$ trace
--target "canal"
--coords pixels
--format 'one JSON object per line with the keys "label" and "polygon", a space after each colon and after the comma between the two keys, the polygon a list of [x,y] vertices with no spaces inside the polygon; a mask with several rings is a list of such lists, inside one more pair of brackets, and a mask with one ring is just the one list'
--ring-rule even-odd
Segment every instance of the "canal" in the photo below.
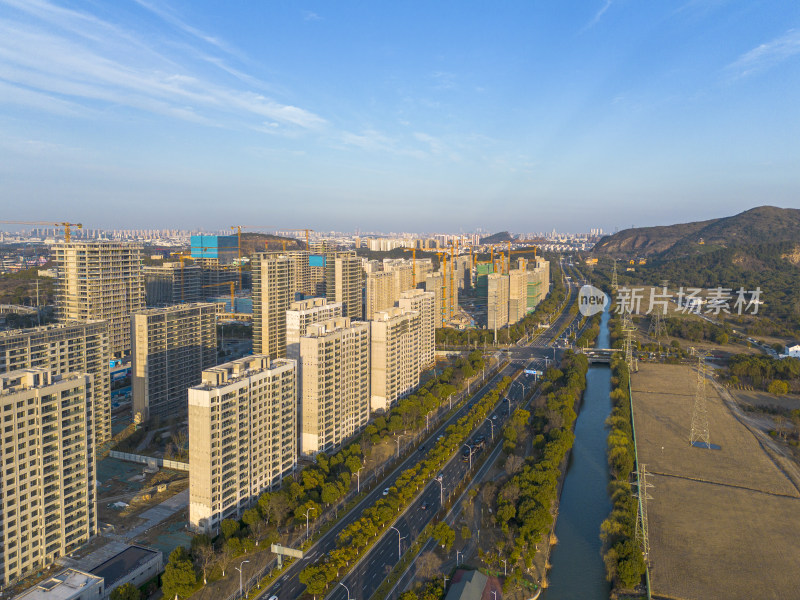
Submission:
{"label": "canal", "polygon": [[[608,365],[590,366],[587,375],[587,385],[575,429],[575,441],[570,457],[561,497],[555,532],[558,541],[552,550],[550,558],[552,566],[548,576],[549,586],[543,596],[545,600],[609,600],[610,585],[606,580],[599,535],[601,523],[610,513],[612,506],[608,497],[607,486],[610,480],[607,464],[607,433],[605,422],[611,410],[611,374]],[[600,331],[595,348],[609,348],[608,311],[602,314]]]}

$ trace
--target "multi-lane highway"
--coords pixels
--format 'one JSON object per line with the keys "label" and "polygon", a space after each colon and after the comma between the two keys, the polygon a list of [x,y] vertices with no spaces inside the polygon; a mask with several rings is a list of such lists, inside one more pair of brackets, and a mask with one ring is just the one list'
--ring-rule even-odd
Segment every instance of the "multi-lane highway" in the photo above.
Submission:
{"label": "multi-lane highway", "polygon": [[[368,599],[399,560],[398,537],[400,544],[399,551],[403,553],[441,508],[441,500],[454,490],[457,484],[469,476],[470,463],[462,460],[462,447],[442,469],[439,477],[430,482],[393,524],[394,529],[388,530],[341,581],[347,587],[337,586],[327,595],[327,600]],[[302,596],[305,586],[299,580],[298,575],[306,565],[325,559],[327,554],[336,548],[336,538],[345,527],[359,518],[364,510],[381,498],[384,489],[392,487],[401,473],[426,457],[424,451],[412,453],[399,465],[354,508],[343,517],[307,551],[305,558],[292,564],[282,576],[258,597],[267,598],[276,596],[281,600],[293,600]],[[508,355],[511,361],[472,396],[468,402],[432,432],[429,440],[434,440],[460,418],[504,377],[512,375],[522,367],[543,370],[547,359],[552,360],[552,350],[549,346],[564,324],[576,318],[569,314],[569,307],[577,298],[576,287],[568,281],[568,295],[565,307],[559,318],[525,345],[511,348]],[[469,435],[468,443],[472,446],[479,437],[490,443],[492,435],[498,436],[510,411],[509,401],[504,398],[497,403],[489,417]],[[508,394],[511,404],[516,406],[522,398],[523,386],[513,386]],[[525,390],[534,378],[523,375]],[[428,449],[433,445],[427,440],[423,445]],[[474,453],[471,460],[477,460]]]}
{"label": "multi-lane highway", "polygon": [[[306,565],[321,559],[328,553],[336,548],[336,538],[345,527],[359,518],[363,511],[382,497],[383,489],[393,486],[400,474],[424,458],[425,452],[413,452],[388,475],[380,485],[375,487],[357,506],[344,516],[308,550],[304,559],[297,561],[271,586],[258,596],[268,598],[276,594],[280,600],[293,600],[301,596],[305,588],[298,578],[299,573]],[[434,439],[443,434],[447,427],[466,414],[470,407],[492,389],[504,376],[513,374],[517,367],[508,365],[502,369],[471,397],[469,401],[449,418],[433,431],[429,439]],[[424,442],[425,447],[431,447],[430,442]]]}
{"label": "multi-lane highway", "polygon": [[[469,458],[465,461],[462,451],[467,450],[465,445],[441,470],[439,476],[429,483],[393,524],[394,529],[387,531],[373,547],[341,581],[342,585],[335,588],[326,596],[326,600],[368,600],[380,585],[409,546],[442,507],[441,501],[460,483],[477,475],[471,472]],[[577,288],[568,282],[569,292],[564,310],[555,322],[525,346],[514,348],[510,367],[517,371],[520,366],[541,370],[544,366],[545,355],[551,354],[548,346],[566,323],[580,320],[580,315],[569,315],[569,308],[577,297]],[[481,438],[490,443],[492,436],[498,437],[513,407],[518,406],[533,380],[523,373],[520,387],[512,385],[506,397],[500,400],[486,420],[472,432],[467,441],[468,446],[476,446]],[[490,448],[478,452],[492,452]],[[496,459],[496,450],[491,460]],[[477,461],[474,453],[471,460]],[[473,399],[469,405],[477,401]]]}

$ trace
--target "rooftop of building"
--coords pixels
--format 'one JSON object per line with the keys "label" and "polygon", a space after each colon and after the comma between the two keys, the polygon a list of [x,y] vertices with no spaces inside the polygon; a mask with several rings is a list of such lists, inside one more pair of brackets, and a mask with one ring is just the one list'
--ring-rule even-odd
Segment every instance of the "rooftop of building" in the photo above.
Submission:
{"label": "rooftop of building", "polygon": [[189,302],[187,303],[161,306],[137,310],[131,314],[137,314],[149,316],[171,313],[177,313],[184,312],[200,308],[203,309],[203,308],[217,312],[217,304],[210,302]]}
{"label": "rooftop of building", "polygon": [[97,319],[83,322],[73,321],[74,322],[54,323],[30,328],[18,329],[14,329],[0,332],[0,339],[7,338],[25,336],[44,332],[68,329],[106,323],[102,320]]}
{"label": "rooftop of building", "polygon": [[208,391],[235,383],[245,378],[259,373],[291,367],[296,367],[296,360],[284,358],[271,359],[266,355],[259,355],[248,356],[207,369],[202,372],[202,383],[189,389]]}
{"label": "rooftop of building", "polygon": [[77,596],[86,588],[93,585],[104,585],[101,577],[73,569],[65,569],[53,577],[39,583],[17,596],[17,600],[68,600]]}
{"label": "rooftop of building", "polygon": [[131,546],[112,557],[91,570],[90,574],[104,578],[106,588],[110,587],[125,576],[141,566],[151,561],[160,557],[161,553],[160,551],[139,546]]}

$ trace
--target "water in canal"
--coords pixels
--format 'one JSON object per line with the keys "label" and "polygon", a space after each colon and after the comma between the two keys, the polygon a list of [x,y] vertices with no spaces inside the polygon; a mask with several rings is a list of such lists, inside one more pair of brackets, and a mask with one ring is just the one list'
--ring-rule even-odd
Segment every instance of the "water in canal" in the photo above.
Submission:
{"label": "water in canal", "polygon": [[[558,542],[552,549],[550,560],[553,567],[548,574],[549,586],[544,595],[545,600],[609,600],[610,586],[606,580],[599,535],[601,522],[609,515],[612,507],[606,490],[609,480],[606,455],[607,447],[607,431],[604,424],[611,410],[610,394],[611,376],[608,365],[590,366],[587,376],[587,385],[575,429],[575,439],[562,492],[555,532]],[[609,348],[608,311],[602,314],[600,333],[596,344],[598,348]]]}

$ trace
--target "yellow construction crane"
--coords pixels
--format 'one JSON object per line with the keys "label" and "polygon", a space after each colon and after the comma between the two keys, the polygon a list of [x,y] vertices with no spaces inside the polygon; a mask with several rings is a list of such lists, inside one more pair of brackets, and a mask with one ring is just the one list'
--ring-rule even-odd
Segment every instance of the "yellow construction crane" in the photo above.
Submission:
{"label": "yellow construction crane", "polygon": [[84,228],[81,223],[60,222],[40,221],[18,221],[2,220],[0,223],[5,224],[41,225],[56,227],[63,227],[64,229],[65,240],[68,244],[71,240],[71,226],[80,229]]}
{"label": "yellow construction crane", "polygon": [[412,269],[413,285],[416,289],[417,284],[415,264],[416,264],[416,247],[411,248],[403,248],[403,252],[412,252]]}
{"label": "yellow construction crane", "polygon": [[301,228],[299,229],[276,229],[276,231],[300,231],[305,232],[306,242],[306,250],[310,250],[310,239],[309,232],[316,231],[308,228]]}
{"label": "yellow construction crane", "polygon": [[234,280],[229,282],[222,282],[220,283],[203,285],[202,287],[205,288],[222,286],[226,285],[230,285],[231,303],[231,313],[235,313],[235,284]]}

